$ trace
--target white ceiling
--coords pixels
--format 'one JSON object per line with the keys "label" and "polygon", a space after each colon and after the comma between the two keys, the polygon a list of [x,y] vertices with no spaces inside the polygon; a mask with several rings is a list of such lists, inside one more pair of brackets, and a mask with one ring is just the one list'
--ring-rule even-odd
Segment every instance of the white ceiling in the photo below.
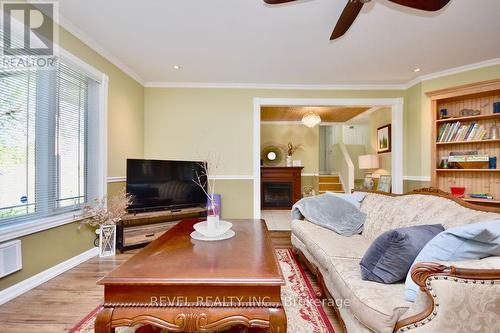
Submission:
{"label": "white ceiling", "polygon": [[[346,35],[335,41],[329,41],[329,36],[347,0],[300,0],[294,3],[275,6],[266,5],[260,0],[61,0],[59,4],[62,21],[74,31],[78,30],[90,40],[145,82],[247,83],[252,84],[394,84],[405,83],[421,75],[500,57],[500,0],[453,0],[443,9],[435,14],[406,8],[384,0],[375,0],[366,5]],[[171,68],[176,64],[182,66],[181,71]],[[417,74],[411,71],[417,67],[423,70]]]}

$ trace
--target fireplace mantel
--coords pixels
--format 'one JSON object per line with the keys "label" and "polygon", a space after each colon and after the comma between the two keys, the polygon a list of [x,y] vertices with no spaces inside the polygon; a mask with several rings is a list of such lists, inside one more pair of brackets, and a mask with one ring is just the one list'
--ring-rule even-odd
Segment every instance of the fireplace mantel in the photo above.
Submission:
{"label": "fireplace mantel", "polygon": [[[304,167],[261,167],[261,209],[290,209],[296,201],[297,202],[301,197],[301,171]],[[286,190],[287,186],[289,189],[289,198],[285,202],[282,197],[276,198],[272,198],[270,194],[272,190],[280,192],[283,197],[287,193]]]}

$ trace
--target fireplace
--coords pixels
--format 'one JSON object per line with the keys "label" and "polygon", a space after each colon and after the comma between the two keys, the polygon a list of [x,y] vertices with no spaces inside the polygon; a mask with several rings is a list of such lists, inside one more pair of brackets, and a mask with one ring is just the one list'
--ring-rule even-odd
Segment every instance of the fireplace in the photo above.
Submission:
{"label": "fireplace", "polygon": [[261,209],[290,209],[301,197],[301,171],[303,167],[261,167]]}
{"label": "fireplace", "polygon": [[293,183],[265,182],[262,183],[263,189],[263,202],[264,206],[269,208],[276,207],[291,207],[293,204],[293,192],[292,194],[293,187]]}

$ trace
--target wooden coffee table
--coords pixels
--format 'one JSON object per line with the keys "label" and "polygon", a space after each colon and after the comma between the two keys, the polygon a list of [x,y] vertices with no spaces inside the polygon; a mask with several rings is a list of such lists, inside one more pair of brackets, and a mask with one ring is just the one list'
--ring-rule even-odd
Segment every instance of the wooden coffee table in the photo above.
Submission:
{"label": "wooden coffee table", "polygon": [[286,315],[281,301],[280,290],[284,280],[264,220],[231,220],[236,235],[231,239],[213,242],[196,241],[189,237],[197,220],[184,220],[149,245],[99,281],[98,284],[104,285],[104,305],[97,315],[95,326],[95,333],[113,333],[115,327],[142,324],[149,324],[166,329],[170,332],[212,332],[234,326],[243,326],[266,332],[285,333],[287,326]]}

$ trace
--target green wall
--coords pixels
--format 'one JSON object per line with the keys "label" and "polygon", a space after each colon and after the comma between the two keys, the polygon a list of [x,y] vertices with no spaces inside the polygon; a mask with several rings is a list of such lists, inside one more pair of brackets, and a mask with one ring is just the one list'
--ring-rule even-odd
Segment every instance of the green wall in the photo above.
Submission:
{"label": "green wall", "polygon": [[[175,159],[202,159],[209,151],[221,154],[221,175],[253,175],[253,97],[289,98],[404,98],[404,176],[430,176],[430,103],[425,93],[432,90],[496,78],[500,78],[500,65],[492,66],[422,82],[406,90],[320,90],[227,89],[153,88],[144,88],[137,82],[65,30],[60,28],[59,39],[62,47],[109,76],[108,125],[108,176],[121,177],[125,175],[125,159],[136,157]],[[75,223],[22,237],[23,261],[23,270],[0,280],[0,290],[8,287],[91,248],[94,235],[87,229],[78,230]],[[221,180],[217,188],[223,197],[223,216],[227,218],[234,217],[251,217],[253,210],[253,191],[252,180]],[[427,182],[405,181],[405,190],[428,185]],[[111,195],[123,187],[123,183],[113,183],[107,186]]]}

